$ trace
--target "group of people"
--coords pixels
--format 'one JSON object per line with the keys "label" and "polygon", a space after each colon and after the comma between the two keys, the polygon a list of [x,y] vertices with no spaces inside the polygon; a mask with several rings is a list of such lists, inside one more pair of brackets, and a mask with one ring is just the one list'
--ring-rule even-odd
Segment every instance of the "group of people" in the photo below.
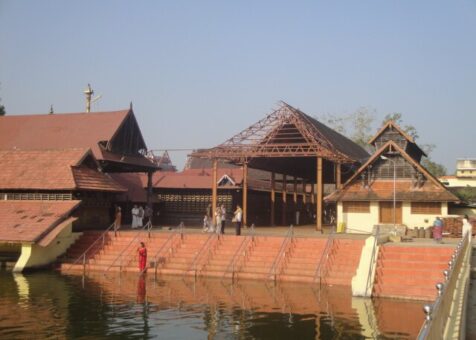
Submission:
{"label": "group of people", "polygon": [[[214,219],[212,216],[212,208],[211,204],[209,204],[203,220],[203,232],[215,232],[218,234],[224,234],[225,232],[226,216],[227,212],[224,204],[216,207]],[[241,235],[242,218],[243,214],[240,205],[237,205],[232,221],[235,223],[235,235]]]}
{"label": "group of people", "polygon": [[[444,224],[443,220],[439,217],[436,217],[436,218],[433,224],[433,236],[434,240],[438,243],[443,243],[443,232]],[[468,236],[471,241],[472,231],[472,224],[470,223],[468,215],[464,215],[462,222],[462,234],[463,238],[468,232]]]}
{"label": "group of people", "polygon": [[151,216],[152,218],[152,209],[148,206],[145,207],[145,210],[142,206],[134,205],[131,211],[132,215],[132,221],[131,228],[134,229],[142,227],[145,219],[145,223],[149,223]]}

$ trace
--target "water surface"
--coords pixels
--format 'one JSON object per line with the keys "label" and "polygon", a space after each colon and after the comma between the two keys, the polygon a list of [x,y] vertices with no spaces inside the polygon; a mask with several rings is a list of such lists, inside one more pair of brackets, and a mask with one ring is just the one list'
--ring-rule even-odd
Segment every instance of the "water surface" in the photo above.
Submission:
{"label": "water surface", "polygon": [[371,338],[388,339],[415,339],[423,320],[422,302],[387,299],[374,299],[352,298],[349,287],[328,287],[321,289],[316,285],[296,284],[275,284],[253,281],[239,281],[233,284],[228,280],[170,277],[157,279],[152,275],[141,277],[136,274],[121,275],[96,273],[85,277],[63,275],[53,272],[39,272],[25,275],[0,272],[0,339],[188,339],[367,339]]}

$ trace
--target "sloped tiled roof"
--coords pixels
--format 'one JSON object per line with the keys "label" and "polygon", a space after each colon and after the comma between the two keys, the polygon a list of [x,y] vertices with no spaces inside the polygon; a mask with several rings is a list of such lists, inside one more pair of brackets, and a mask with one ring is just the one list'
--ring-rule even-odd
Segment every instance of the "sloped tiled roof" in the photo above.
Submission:
{"label": "sloped tiled roof", "polygon": [[0,150],[0,162],[2,166],[0,173],[0,189],[7,190],[89,190],[112,191],[121,191],[125,190],[108,176],[94,169],[81,165],[83,161],[90,153],[89,149],[64,149],[62,150]]}
{"label": "sloped tiled roof", "polygon": [[72,168],[73,175],[75,180],[77,189],[83,190],[100,191],[104,191],[121,192],[128,190],[112,179],[109,174],[105,174],[93,169],[84,166]]}
{"label": "sloped tiled roof", "polygon": [[103,156],[98,144],[101,141],[110,141],[130,111],[130,109],[117,111],[81,113],[57,114],[15,115],[0,116],[0,149],[6,150],[11,149],[54,149],[77,148],[91,148],[94,154],[97,159],[102,159]]}
{"label": "sloped tiled roof", "polygon": [[5,242],[37,242],[44,237],[60,223],[69,216],[72,210],[78,206],[81,201],[19,201],[8,200],[4,201],[0,201],[0,241]]}

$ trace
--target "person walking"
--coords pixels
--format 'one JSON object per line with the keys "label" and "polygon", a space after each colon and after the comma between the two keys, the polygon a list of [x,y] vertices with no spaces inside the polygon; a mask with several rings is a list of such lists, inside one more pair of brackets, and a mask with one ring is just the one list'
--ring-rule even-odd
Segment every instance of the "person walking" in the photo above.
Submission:
{"label": "person walking", "polygon": [[241,235],[242,216],[242,210],[239,204],[237,207],[234,213],[234,222],[236,223],[235,228],[235,235]]}
{"label": "person walking", "polygon": [[216,232],[218,234],[220,234],[221,233],[222,217],[220,206],[217,206],[215,213]]}
{"label": "person walking", "polygon": [[143,273],[146,271],[147,255],[147,250],[145,246],[144,242],[140,242],[140,247],[137,249],[138,257],[139,270],[142,274]]}
{"label": "person walking", "polygon": [[433,224],[433,237],[437,243],[444,243],[442,242],[443,226],[443,222],[440,217],[436,217],[436,218]]}
{"label": "person walking", "polygon": [[116,209],[115,214],[114,227],[114,231],[120,230],[122,221],[122,216],[121,207],[117,206]]}
{"label": "person walking", "polygon": [[224,234],[225,229],[226,215],[226,210],[224,204],[222,204],[220,208],[221,218],[221,234]]}
{"label": "person walking", "polygon": [[464,237],[467,232],[468,234],[469,242],[471,242],[472,234],[472,224],[470,223],[468,215],[464,215],[462,229],[462,237]]}
{"label": "person walking", "polygon": [[137,205],[134,205],[131,211],[132,217],[132,221],[131,228],[134,229],[138,228],[139,224],[139,209]]}
{"label": "person walking", "polygon": [[138,227],[142,227],[143,226],[144,210],[142,206],[139,206],[138,211],[139,209],[138,218]]}

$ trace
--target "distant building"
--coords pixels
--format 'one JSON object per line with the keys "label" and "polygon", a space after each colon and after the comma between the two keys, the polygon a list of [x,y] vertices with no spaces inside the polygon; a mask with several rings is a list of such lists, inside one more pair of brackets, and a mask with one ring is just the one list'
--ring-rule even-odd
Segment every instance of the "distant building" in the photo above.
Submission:
{"label": "distant building", "polygon": [[453,193],[460,198],[461,202],[449,206],[449,214],[460,215],[466,214],[471,215],[476,215],[476,159],[470,159],[457,159],[455,175],[442,176],[438,179]]}

